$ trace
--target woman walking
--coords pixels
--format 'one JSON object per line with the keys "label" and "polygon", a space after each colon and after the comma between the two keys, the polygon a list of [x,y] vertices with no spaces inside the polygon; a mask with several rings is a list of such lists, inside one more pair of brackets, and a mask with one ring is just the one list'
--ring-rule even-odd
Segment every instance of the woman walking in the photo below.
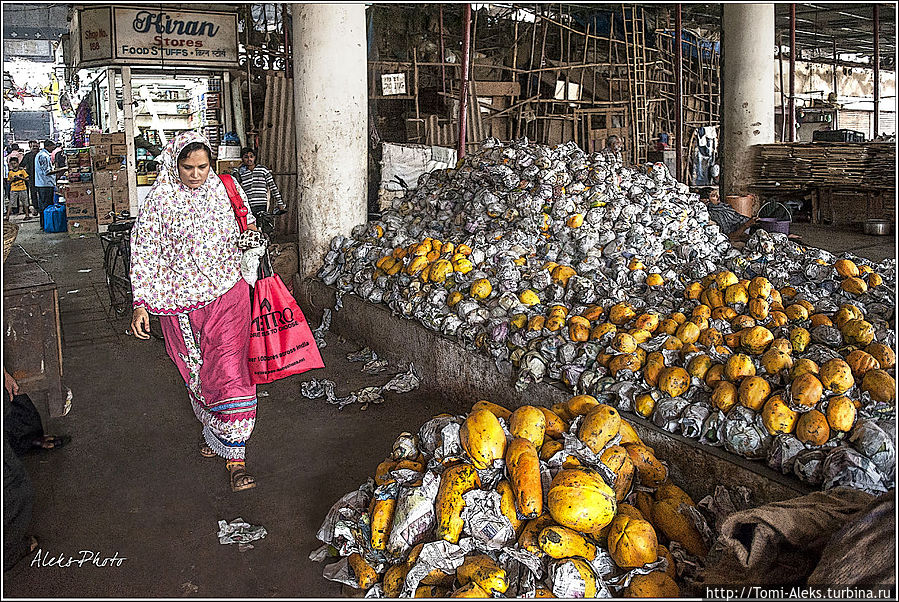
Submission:
{"label": "woman walking", "polygon": [[[212,159],[208,141],[196,132],[186,132],[171,140],[163,151],[159,174],[140,212],[132,233],[131,280],[135,302],[131,328],[137,338],[149,339],[149,314],[159,315],[167,352],[179,370],[187,386],[194,413],[203,426],[199,452],[206,457],[224,457],[229,474],[233,492],[255,487],[256,481],[245,468],[245,448],[255,422],[257,400],[247,363],[250,326],[250,292],[240,270],[241,251],[237,247],[239,227],[223,182],[210,168]],[[246,216],[250,229],[255,229],[252,213]],[[246,196],[237,187],[246,206]]]}

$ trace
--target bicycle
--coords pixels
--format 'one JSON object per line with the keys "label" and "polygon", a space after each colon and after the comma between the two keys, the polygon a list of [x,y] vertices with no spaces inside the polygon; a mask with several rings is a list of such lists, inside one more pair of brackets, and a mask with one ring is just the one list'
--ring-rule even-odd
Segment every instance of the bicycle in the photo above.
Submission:
{"label": "bicycle", "polygon": [[[110,308],[117,318],[122,318],[130,315],[132,310],[133,298],[130,276],[131,252],[130,242],[131,232],[136,218],[132,218],[127,211],[123,211],[118,214],[112,212],[106,216],[112,216],[113,222],[109,226],[106,232],[99,235],[103,249],[104,261],[104,268],[110,301]],[[150,315],[150,335],[159,340],[163,340],[157,316]]]}
{"label": "bicycle", "polygon": [[263,210],[253,212],[254,217],[255,215],[257,228],[264,234],[270,237],[274,231],[275,223],[275,217],[286,214],[287,210],[278,208],[270,212]]}
{"label": "bicycle", "polygon": [[[133,300],[130,277],[130,261],[131,257],[130,236],[135,220],[124,210],[121,214],[111,213],[113,220],[106,232],[99,235],[103,250],[104,268],[111,309],[117,317],[122,317],[131,312]],[[122,221],[118,221],[117,217],[123,217]]]}

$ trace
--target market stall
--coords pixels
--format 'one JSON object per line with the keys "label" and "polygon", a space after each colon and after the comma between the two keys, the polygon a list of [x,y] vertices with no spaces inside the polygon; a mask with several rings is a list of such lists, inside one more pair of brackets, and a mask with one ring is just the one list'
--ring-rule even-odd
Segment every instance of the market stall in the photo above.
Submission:
{"label": "market stall", "polygon": [[[115,203],[135,216],[155,180],[156,158],[168,139],[186,130],[200,131],[209,139],[214,153],[222,160],[215,165],[218,171],[231,169],[240,153],[224,144],[226,137],[233,146],[245,141],[239,87],[232,86],[231,69],[237,67],[237,17],[235,12],[152,9],[107,6],[80,8],[72,22],[72,65],[93,74],[94,80],[90,98],[84,100],[92,106],[97,132],[122,133],[124,148],[106,149],[104,143],[93,143],[90,127],[84,140],[90,144],[93,157],[120,156],[124,159],[121,175],[113,176],[120,187],[128,189],[128,202]],[[174,23],[167,36],[156,35],[158,23]]]}

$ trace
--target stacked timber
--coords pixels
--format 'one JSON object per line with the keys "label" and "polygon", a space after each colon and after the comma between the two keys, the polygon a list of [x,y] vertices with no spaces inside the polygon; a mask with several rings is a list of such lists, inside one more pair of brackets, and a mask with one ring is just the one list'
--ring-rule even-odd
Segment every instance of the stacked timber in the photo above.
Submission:
{"label": "stacked timber", "polygon": [[791,143],[759,145],[759,158],[756,164],[756,185],[777,185],[787,187],[802,187],[808,185],[837,187],[860,186],[871,189],[895,189],[895,144],[875,142],[867,143],[835,143],[816,142],[812,143]]}

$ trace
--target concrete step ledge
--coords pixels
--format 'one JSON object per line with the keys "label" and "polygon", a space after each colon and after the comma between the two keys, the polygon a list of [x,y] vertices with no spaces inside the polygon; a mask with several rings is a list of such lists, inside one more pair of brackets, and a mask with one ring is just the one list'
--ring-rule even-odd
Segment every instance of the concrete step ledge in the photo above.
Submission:
{"label": "concrete step ledge", "polygon": [[[427,329],[416,321],[392,315],[388,307],[370,303],[353,294],[343,296],[343,309],[332,313],[331,332],[370,347],[380,355],[395,361],[411,359],[422,379],[422,388],[459,401],[460,408],[447,408],[447,412],[466,411],[476,400],[485,399],[513,408],[528,404],[548,406],[569,399],[571,393],[547,382],[529,386],[521,395],[516,391],[512,379],[500,373],[490,358],[478,352],[469,351],[462,345]],[[635,414],[622,412],[623,416],[633,424],[639,435],[669,466],[672,479],[696,500],[713,493],[717,484],[729,487],[744,486],[753,492],[752,503],[757,505],[791,498],[814,491],[796,479],[780,474],[760,462],[753,462],[725,451],[664,430]],[[317,280],[309,278],[297,281],[294,290],[305,315],[313,326],[320,322],[323,309],[334,308],[337,290]]]}

